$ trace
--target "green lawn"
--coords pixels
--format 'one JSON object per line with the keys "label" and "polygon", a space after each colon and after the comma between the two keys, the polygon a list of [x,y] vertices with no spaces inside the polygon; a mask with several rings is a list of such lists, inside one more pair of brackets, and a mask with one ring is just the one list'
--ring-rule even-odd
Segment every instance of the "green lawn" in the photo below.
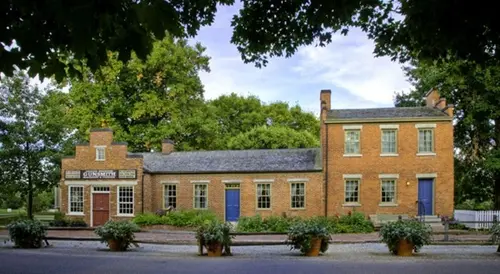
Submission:
{"label": "green lawn", "polygon": [[5,215],[3,214],[10,215],[14,215],[16,214],[25,212],[25,210],[23,209],[16,209],[11,211],[13,212],[7,212],[7,209],[0,209],[0,215]]}

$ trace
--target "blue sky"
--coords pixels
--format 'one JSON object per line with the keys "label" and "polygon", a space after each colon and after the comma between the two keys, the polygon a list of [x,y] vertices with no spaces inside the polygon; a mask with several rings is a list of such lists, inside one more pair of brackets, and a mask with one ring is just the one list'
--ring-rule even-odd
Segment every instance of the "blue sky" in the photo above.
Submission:
{"label": "blue sky", "polygon": [[211,58],[210,65],[211,73],[202,72],[200,76],[205,87],[205,98],[210,99],[233,92],[243,95],[255,95],[265,102],[280,101],[286,101],[292,104],[298,104],[306,110],[318,113],[319,109],[319,93],[321,89],[332,89],[332,108],[352,108],[385,107],[393,105],[392,99],[395,91],[409,90],[410,86],[403,74],[400,64],[391,62],[389,58],[375,58],[373,55],[374,43],[367,39],[365,34],[358,30],[352,30],[348,36],[335,36],[332,43],[326,47],[317,47],[313,46],[302,47],[292,58],[272,58],[266,67],[259,69],[252,64],[244,64],[235,46],[229,42],[233,31],[230,25],[231,17],[238,12],[239,4],[229,7],[219,7],[214,23],[210,26],[204,27],[193,40],[200,43],[207,48],[206,52]]}

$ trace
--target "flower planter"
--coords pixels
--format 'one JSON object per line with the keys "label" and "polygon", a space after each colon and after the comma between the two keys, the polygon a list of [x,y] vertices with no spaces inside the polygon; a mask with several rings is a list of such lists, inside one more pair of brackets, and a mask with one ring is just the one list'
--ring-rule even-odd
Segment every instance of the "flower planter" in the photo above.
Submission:
{"label": "flower planter", "polygon": [[398,242],[396,254],[398,256],[412,256],[413,254],[414,245],[410,242],[407,240],[403,239]]}
{"label": "flower planter", "polygon": [[208,257],[218,257],[222,256],[222,244],[220,243],[215,243],[217,244],[213,244],[207,247],[207,251]]}
{"label": "flower planter", "polygon": [[127,248],[123,248],[123,245],[121,241],[115,240],[110,239],[109,241],[108,239],[108,245],[111,251],[125,251],[126,249]]}
{"label": "flower planter", "polygon": [[319,256],[321,245],[321,239],[315,237],[311,239],[310,245],[310,249],[306,252],[305,251],[305,256]]}

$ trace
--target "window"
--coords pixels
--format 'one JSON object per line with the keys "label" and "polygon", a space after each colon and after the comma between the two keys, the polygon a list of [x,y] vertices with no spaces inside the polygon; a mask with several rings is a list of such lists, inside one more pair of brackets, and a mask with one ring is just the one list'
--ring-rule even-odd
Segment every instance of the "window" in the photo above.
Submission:
{"label": "window", "polygon": [[104,161],[105,159],[105,147],[96,147],[96,160],[99,161]]}
{"label": "window", "polygon": [[350,179],[345,181],[345,203],[359,203],[359,180],[355,179]]}
{"label": "window", "polygon": [[385,130],[382,130],[382,134],[381,138],[382,142],[381,147],[381,153],[384,154],[396,154],[397,152],[397,131],[393,129],[389,129]]}
{"label": "window", "polygon": [[291,208],[305,208],[305,183],[291,183]]}
{"label": "window", "polygon": [[396,190],[395,192],[396,185],[396,181],[393,179],[383,179],[381,182],[381,202],[384,203],[396,203]]}
{"label": "window", "polygon": [[194,192],[194,208],[197,209],[206,209],[207,207],[207,185],[205,184],[197,184],[193,187],[195,187]]}
{"label": "window", "polygon": [[83,186],[70,186],[69,189],[69,213],[79,213],[83,214],[83,202],[84,204],[83,197]]}
{"label": "window", "polygon": [[134,197],[133,186],[119,186],[118,189],[118,215],[133,215],[134,213]]}
{"label": "window", "polygon": [[271,208],[271,193],[270,195],[271,184],[257,184],[257,209],[267,209]]}
{"label": "window", "polygon": [[346,130],[345,133],[345,154],[360,154],[360,130]]}
{"label": "window", "polygon": [[176,208],[176,201],[177,185],[171,184],[166,184],[164,187],[164,208],[167,208],[171,206],[172,208]]}
{"label": "window", "polygon": [[430,153],[434,152],[433,143],[433,130],[431,129],[419,129],[418,146],[418,152],[421,153]]}

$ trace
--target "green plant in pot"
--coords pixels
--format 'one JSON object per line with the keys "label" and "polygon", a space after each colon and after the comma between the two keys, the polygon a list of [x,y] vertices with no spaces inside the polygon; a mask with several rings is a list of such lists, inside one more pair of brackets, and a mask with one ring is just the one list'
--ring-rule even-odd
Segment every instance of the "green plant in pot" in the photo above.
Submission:
{"label": "green plant in pot", "polygon": [[46,235],[46,228],[41,222],[37,220],[22,219],[10,223],[7,226],[10,238],[14,243],[16,247],[25,248],[40,248],[44,239]]}
{"label": "green plant in pot", "polygon": [[133,241],[135,237],[134,233],[140,231],[140,228],[136,224],[129,221],[114,221],[110,220],[103,225],[95,229],[95,233],[101,238],[101,242],[106,243],[112,251],[126,251],[130,245]]}
{"label": "green plant in pot", "polygon": [[318,221],[312,220],[306,221],[301,221],[294,224],[289,228],[288,233],[288,238],[287,242],[291,247],[291,249],[299,249],[304,255],[309,256],[316,256],[327,251],[329,245],[330,235],[326,226]]}
{"label": "green plant in pot", "polygon": [[200,246],[205,247],[207,250],[208,256],[215,257],[222,256],[222,250],[224,247],[226,255],[230,255],[230,251],[229,248],[235,235],[230,235],[233,226],[229,223],[222,223],[217,220],[211,220],[213,221],[208,221],[202,225],[197,229],[196,238]]}
{"label": "green plant in pot", "polygon": [[432,230],[430,226],[417,220],[399,220],[397,221],[388,223],[382,226],[380,230],[380,234],[382,242],[386,243],[389,249],[389,251],[398,256],[411,256],[413,252],[417,252],[425,245],[430,244],[431,240]]}

